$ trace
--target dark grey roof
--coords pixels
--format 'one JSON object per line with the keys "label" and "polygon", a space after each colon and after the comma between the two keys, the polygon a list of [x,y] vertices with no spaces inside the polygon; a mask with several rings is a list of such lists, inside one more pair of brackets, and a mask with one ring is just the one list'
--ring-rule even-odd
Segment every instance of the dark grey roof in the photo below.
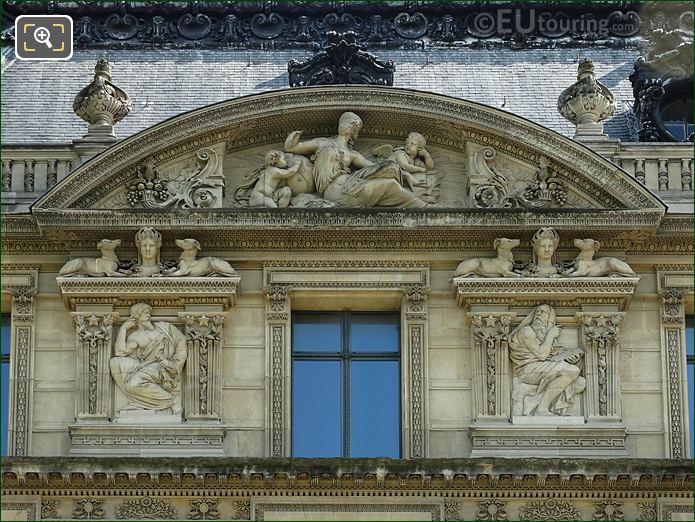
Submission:
{"label": "dark grey roof", "polygon": [[[245,95],[288,87],[287,61],[307,58],[307,50],[164,49],[150,50],[137,49],[121,50],[77,50],[69,62],[24,62],[16,60],[5,64],[2,79],[2,145],[67,143],[86,134],[86,124],[72,112],[73,97],[93,78],[93,67],[99,58],[106,57],[113,65],[113,81],[130,95],[134,104],[130,115],[115,127],[117,136],[124,138],[175,115],[217,102]],[[600,47],[528,50],[451,48],[432,47],[421,50],[401,50],[385,49],[373,52],[381,59],[392,59],[396,64],[394,86],[438,93],[479,102],[517,114],[568,136],[574,135],[574,127],[559,114],[556,107],[558,94],[576,80],[578,58],[587,57],[594,61],[598,79],[612,91],[618,100],[618,111],[605,125],[608,135],[630,141],[628,124],[633,96],[628,77],[639,54],[636,49]]]}

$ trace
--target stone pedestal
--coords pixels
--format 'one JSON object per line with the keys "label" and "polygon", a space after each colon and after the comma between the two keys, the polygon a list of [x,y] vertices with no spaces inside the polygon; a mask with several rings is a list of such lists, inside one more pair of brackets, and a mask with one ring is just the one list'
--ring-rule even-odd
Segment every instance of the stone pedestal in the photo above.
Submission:
{"label": "stone pedestal", "polygon": [[166,425],[118,424],[103,426],[73,425],[69,427],[71,442],[70,457],[134,456],[147,457],[224,457],[223,441],[226,433],[226,426]]}

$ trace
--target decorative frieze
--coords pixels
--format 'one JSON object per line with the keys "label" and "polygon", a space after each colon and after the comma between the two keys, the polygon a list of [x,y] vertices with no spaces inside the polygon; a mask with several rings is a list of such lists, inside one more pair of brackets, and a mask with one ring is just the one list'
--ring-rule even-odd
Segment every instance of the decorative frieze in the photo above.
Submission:
{"label": "decorative frieze", "polygon": [[116,519],[149,520],[173,520],[178,518],[178,514],[176,510],[167,500],[147,496],[138,499],[130,500],[126,500],[120,505],[116,511]]}
{"label": "decorative frieze", "polygon": [[625,309],[637,286],[639,277],[603,278],[520,278],[516,279],[506,278],[469,278],[457,277],[452,281],[460,307],[481,304],[499,304],[504,303],[510,306],[534,306],[541,302],[560,302],[564,306],[581,306],[585,304],[619,304],[621,309]]}
{"label": "decorative frieze", "polygon": [[508,503],[509,502],[497,499],[486,499],[478,502],[478,511],[476,514],[476,520],[485,521],[501,521],[508,520],[508,515],[506,508]]}
{"label": "decorative frieze", "polygon": [[188,520],[220,520],[219,503],[218,499],[208,498],[200,498],[190,501],[190,510],[187,516]]}
{"label": "decorative frieze", "polygon": [[145,277],[111,278],[98,277],[82,278],[58,277],[57,282],[68,309],[75,310],[77,306],[103,304],[126,307],[138,302],[147,302],[153,305],[175,307],[195,304],[218,305],[225,309],[235,304],[240,280],[239,276],[221,278],[211,277]]}
{"label": "decorative frieze", "polygon": [[219,362],[222,343],[222,332],[224,324],[224,316],[220,313],[188,313],[179,314],[184,319],[186,340],[188,351],[186,370],[184,405],[185,416],[187,421],[212,421],[219,422],[220,418],[219,411],[220,406],[219,401],[221,387]]}
{"label": "decorative frieze", "polygon": [[608,499],[595,503],[596,509],[592,516],[593,520],[600,521],[614,521],[616,520],[620,521],[624,520],[624,514],[622,510],[625,503],[611,499]]}
{"label": "decorative frieze", "polygon": [[520,519],[524,520],[545,521],[570,520],[582,520],[582,513],[576,507],[573,502],[551,498],[550,499],[530,501],[519,510]]}
{"label": "decorative frieze", "polygon": [[110,313],[102,314],[73,313],[73,319],[75,323],[78,342],[77,362],[78,368],[77,421],[108,421],[113,414],[111,401],[112,393],[111,378],[109,368],[109,361],[112,355],[112,332],[114,320],[119,315]]}

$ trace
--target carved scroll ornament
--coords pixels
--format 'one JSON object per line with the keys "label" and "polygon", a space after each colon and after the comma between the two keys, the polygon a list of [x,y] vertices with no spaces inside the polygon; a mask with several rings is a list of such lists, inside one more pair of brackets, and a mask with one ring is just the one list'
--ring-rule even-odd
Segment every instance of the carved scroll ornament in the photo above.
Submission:
{"label": "carved scroll ornament", "polygon": [[137,169],[137,180],[128,185],[126,198],[131,207],[141,206],[149,209],[164,208],[184,209],[201,208],[218,208],[222,206],[222,201],[224,185],[224,177],[218,174],[220,163],[217,153],[208,147],[197,151],[194,159],[176,168],[161,169],[157,167],[152,159],[146,162]]}
{"label": "carved scroll ornament", "polygon": [[520,184],[522,180],[516,179],[517,175],[512,172],[505,175],[489,164],[498,155],[492,147],[484,147],[475,154],[474,161],[477,170],[486,180],[478,185],[473,194],[473,204],[479,208],[538,208],[561,207],[567,204],[567,190],[559,178],[551,174],[546,158],[541,158],[540,165],[535,171],[533,180]]}

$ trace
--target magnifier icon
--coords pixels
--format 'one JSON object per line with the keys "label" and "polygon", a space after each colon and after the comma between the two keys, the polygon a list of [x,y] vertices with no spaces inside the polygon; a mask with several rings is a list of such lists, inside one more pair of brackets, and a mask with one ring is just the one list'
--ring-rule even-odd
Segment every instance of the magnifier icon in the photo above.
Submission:
{"label": "magnifier icon", "polygon": [[37,42],[44,44],[51,50],[53,46],[50,42],[50,34],[49,30],[42,26],[40,26],[35,29],[34,33],[34,37]]}

